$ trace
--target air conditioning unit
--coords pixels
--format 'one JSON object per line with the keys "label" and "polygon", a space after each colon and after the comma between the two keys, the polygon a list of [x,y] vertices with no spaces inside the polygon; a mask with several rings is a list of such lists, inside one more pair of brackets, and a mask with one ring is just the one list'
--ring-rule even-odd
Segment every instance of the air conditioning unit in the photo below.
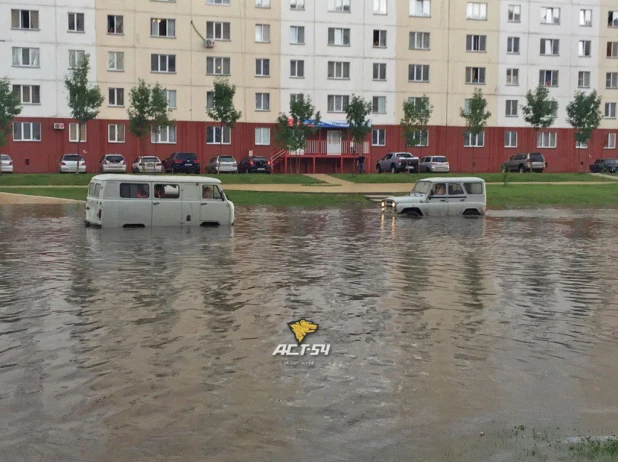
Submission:
{"label": "air conditioning unit", "polygon": [[215,40],[211,39],[206,39],[205,38],[204,43],[205,48],[213,48],[215,44]]}
{"label": "air conditioning unit", "polygon": [[62,130],[66,127],[64,127],[64,123],[54,123],[53,128],[56,130]]}

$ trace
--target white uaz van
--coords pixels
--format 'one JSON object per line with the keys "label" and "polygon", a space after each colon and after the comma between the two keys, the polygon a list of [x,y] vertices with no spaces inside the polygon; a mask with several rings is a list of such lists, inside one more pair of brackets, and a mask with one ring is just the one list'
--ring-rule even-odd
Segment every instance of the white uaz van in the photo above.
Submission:
{"label": "white uaz van", "polygon": [[87,226],[106,227],[123,227],[128,228],[158,226],[203,226],[234,225],[235,208],[233,203],[227,199],[221,187],[221,180],[205,177],[162,176],[121,174],[104,174],[94,176],[89,185],[87,200],[85,222]]}

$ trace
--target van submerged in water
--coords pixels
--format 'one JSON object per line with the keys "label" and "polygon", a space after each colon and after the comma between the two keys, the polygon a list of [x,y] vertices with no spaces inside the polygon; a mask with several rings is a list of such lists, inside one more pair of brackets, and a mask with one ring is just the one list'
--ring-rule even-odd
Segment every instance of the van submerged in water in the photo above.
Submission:
{"label": "van submerged in water", "polygon": [[207,177],[164,176],[121,174],[104,174],[93,177],[89,185],[87,199],[85,225],[90,226],[112,228],[122,227],[127,228],[139,228],[155,226],[207,226],[234,225],[235,207],[222,190],[220,180]]}

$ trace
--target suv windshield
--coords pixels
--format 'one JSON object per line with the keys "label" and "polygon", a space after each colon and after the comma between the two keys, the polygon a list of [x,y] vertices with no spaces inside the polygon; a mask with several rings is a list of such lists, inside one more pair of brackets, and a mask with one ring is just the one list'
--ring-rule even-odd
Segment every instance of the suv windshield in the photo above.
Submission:
{"label": "suv windshield", "polygon": [[432,160],[432,162],[447,162],[447,161],[446,157],[433,157]]}
{"label": "suv windshield", "polygon": [[64,161],[77,161],[81,158],[77,155],[64,155],[63,158]]}
{"label": "suv windshield", "polygon": [[531,154],[530,157],[530,161],[533,162],[544,162],[544,159],[542,155],[540,154]]}
{"label": "suv windshield", "polygon": [[178,153],[177,155],[176,153],[176,158],[180,160],[196,160],[197,158],[196,154],[192,153]]}
{"label": "suv windshield", "polygon": [[223,162],[233,162],[234,160],[235,159],[231,156],[221,156],[220,159]]}
{"label": "suv windshield", "polygon": [[106,160],[113,162],[120,162],[124,160],[124,158],[120,155],[108,155],[107,157],[106,155]]}
{"label": "suv windshield", "polygon": [[427,181],[421,181],[417,182],[411,193],[412,194],[427,194],[431,187],[431,182]]}
{"label": "suv windshield", "polygon": [[400,153],[396,155],[399,157],[402,158],[412,158],[413,156],[409,153]]}

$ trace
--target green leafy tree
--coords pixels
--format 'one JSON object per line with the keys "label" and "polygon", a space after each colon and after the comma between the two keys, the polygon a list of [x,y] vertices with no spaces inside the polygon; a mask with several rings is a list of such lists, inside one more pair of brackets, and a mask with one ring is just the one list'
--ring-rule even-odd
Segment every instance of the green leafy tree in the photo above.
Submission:
{"label": "green leafy tree", "polygon": [[540,85],[533,91],[529,89],[526,95],[526,103],[522,108],[524,119],[534,130],[535,134],[535,138],[538,137],[538,133],[541,128],[547,128],[553,125],[554,121],[553,113],[557,110],[557,101],[549,96],[549,91],[546,86]]}
{"label": "green leafy tree", "polygon": [[152,125],[156,139],[158,145],[158,140],[161,129],[166,127],[173,126],[174,121],[168,118],[168,103],[166,90],[158,83],[151,89],[150,110],[150,116]]}
{"label": "green leafy tree", "polygon": [[567,121],[575,130],[575,141],[582,144],[588,144],[595,130],[600,126],[602,118],[601,108],[601,99],[595,90],[588,94],[576,90],[574,98],[566,107],[567,115]]}
{"label": "green leafy tree", "polygon": [[364,140],[371,131],[371,124],[367,117],[372,111],[372,107],[371,103],[366,101],[361,97],[353,94],[346,110],[346,118],[349,125],[348,130],[351,138],[354,143],[354,148],[352,153],[354,162],[356,161],[355,157],[360,145],[360,154],[364,154]]}
{"label": "green leafy tree", "polygon": [[402,130],[402,134],[407,146],[414,147],[422,143],[423,134],[427,129],[428,125],[433,109],[427,96],[423,94],[423,97],[412,100],[407,100],[403,102],[403,117],[400,122]]}
{"label": "green leafy tree", "polygon": [[[282,112],[277,119],[277,129],[275,133],[275,137],[279,144],[285,149],[290,152],[298,152],[305,149],[306,143],[308,137],[317,133],[321,117],[320,112],[316,110],[308,96],[306,99],[297,99],[291,103],[289,116]],[[300,173],[300,156],[297,156],[296,171]],[[305,121],[313,119],[314,123],[310,125],[306,124]]]}
{"label": "green leafy tree", "polygon": [[[487,109],[488,101],[484,98],[482,90],[477,88],[469,101],[468,109],[460,108],[460,115],[465,121],[466,130],[464,136],[476,137],[483,132],[487,124],[487,120],[491,117],[491,113]],[[474,160],[475,150],[473,146],[472,153],[473,168],[475,168],[475,162]]]}
{"label": "green leafy tree", "polygon": [[231,84],[225,79],[218,79],[214,82],[213,101],[213,107],[207,110],[207,115],[214,120],[220,123],[221,137],[220,141],[219,160],[217,167],[217,172],[219,172],[220,166],[220,160],[222,149],[223,128],[226,127],[231,130],[242,115],[242,111],[236,111],[233,100],[236,92],[236,86]]}
{"label": "green leafy tree", "polygon": [[11,131],[13,119],[21,113],[22,109],[18,97],[12,92],[10,83],[8,79],[0,79],[0,147],[7,144]]}
{"label": "green leafy tree", "polygon": [[[104,100],[99,87],[95,85],[90,85],[88,81],[88,75],[90,68],[90,54],[85,54],[83,59],[77,64],[65,78],[65,86],[68,91],[68,103],[71,111],[71,115],[78,123],[78,136],[77,140],[78,156],[81,156],[80,143],[82,136],[82,129],[86,132],[87,123],[97,117],[100,108]],[[75,173],[79,173],[79,161],[78,166]]]}

